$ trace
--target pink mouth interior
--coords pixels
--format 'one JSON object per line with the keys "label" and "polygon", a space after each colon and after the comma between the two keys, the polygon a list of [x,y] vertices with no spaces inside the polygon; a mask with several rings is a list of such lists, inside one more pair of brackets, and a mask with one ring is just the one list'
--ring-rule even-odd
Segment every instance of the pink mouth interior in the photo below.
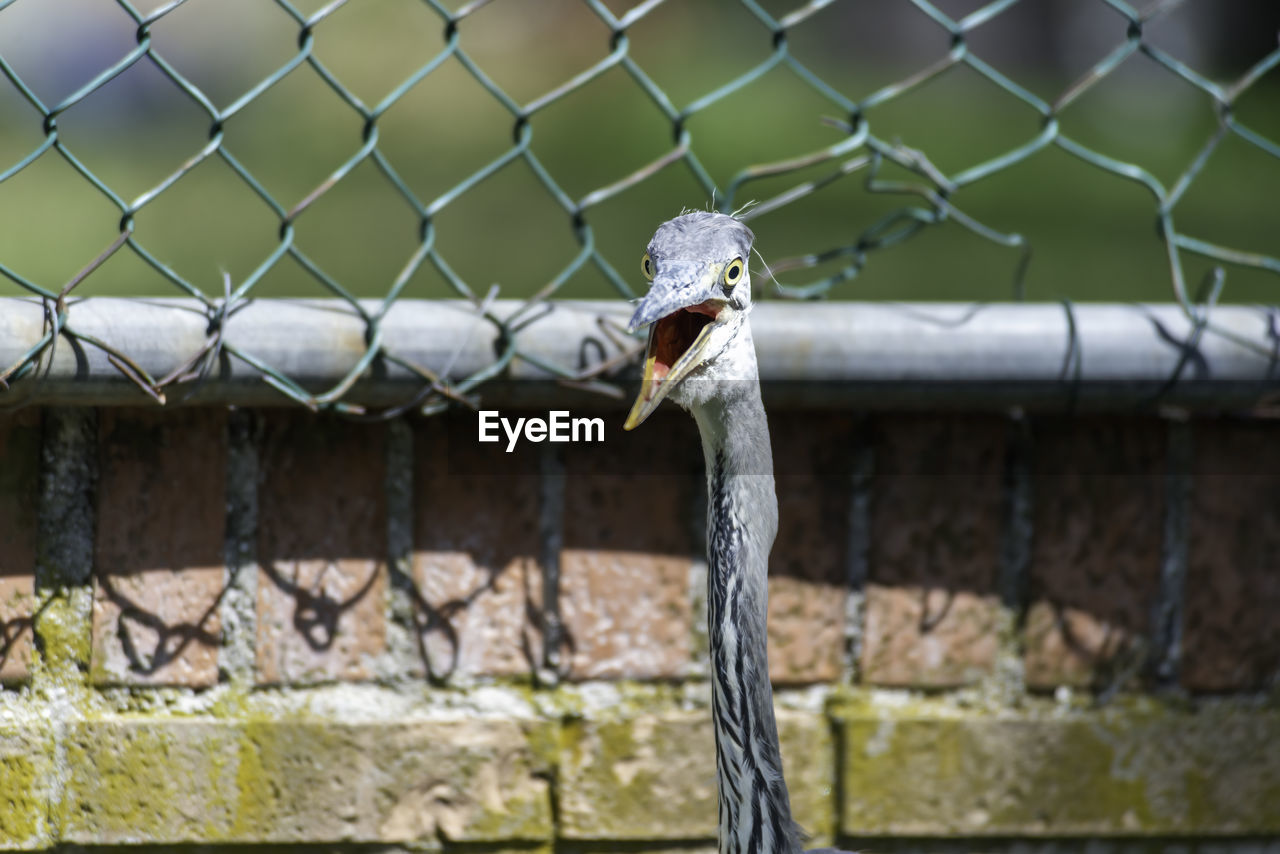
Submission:
{"label": "pink mouth interior", "polygon": [[718,316],[722,306],[709,302],[681,309],[657,321],[652,340],[650,354],[654,359],[652,381],[646,396],[651,397],[653,392],[669,373],[672,367],[691,346],[703,328]]}

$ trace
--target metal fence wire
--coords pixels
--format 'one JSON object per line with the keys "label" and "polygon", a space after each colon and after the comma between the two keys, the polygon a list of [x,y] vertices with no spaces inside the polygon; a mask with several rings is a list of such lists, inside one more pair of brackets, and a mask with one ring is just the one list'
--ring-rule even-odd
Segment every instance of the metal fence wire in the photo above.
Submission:
{"label": "metal fence wire", "polygon": [[[1053,147],[1112,177],[1146,188],[1167,261],[1172,294],[1199,328],[1212,328],[1211,309],[1223,288],[1225,265],[1280,274],[1280,258],[1209,241],[1176,227],[1177,208],[1223,142],[1234,139],[1280,162],[1280,143],[1238,119],[1236,101],[1280,65],[1280,47],[1270,50],[1235,80],[1218,83],[1151,42],[1143,31],[1183,4],[1177,0],[1137,8],[1121,0],[1089,0],[1104,8],[1114,28],[1114,47],[1051,99],[1044,99],[979,56],[971,46],[972,35],[1019,4],[1019,0],[998,0],[954,18],[926,0],[908,2],[949,38],[950,50],[901,79],[863,94],[823,80],[790,45],[797,28],[822,25],[818,15],[838,0],[815,0],[776,16],[755,0],[737,0],[756,23],[768,56],[743,74],[683,104],[675,102],[633,55],[633,28],[665,3],[646,0],[619,14],[600,0],[583,0],[609,31],[602,60],[524,104],[507,94],[468,52],[468,19],[489,2],[474,0],[452,11],[438,0],[425,0],[414,13],[433,17],[444,32],[444,45],[375,104],[366,103],[316,55],[316,33],[348,0],[335,0],[307,15],[287,0],[273,0],[297,27],[297,52],[237,97],[219,105],[158,48],[152,29],[187,0],[171,0],[144,14],[126,0],[116,2],[136,29],[136,45],[59,102],[46,102],[9,58],[0,54],[0,73],[30,106],[1,116],[5,125],[39,126],[39,143],[0,166],[0,185],[49,158],[61,159],[118,210],[118,234],[66,283],[33,282],[0,256],[0,273],[44,305],[45,329],[15,364],[0,367],[0,404],[10,383],[39,374],[61,337],[99,348],[144,392],[163,403],[228,356],[251,364],[282,394],[311,409],[371,415],[343,398],[377,359],[398,364],[422,377],[422,391],[403,407],[434,411],[469,393],[519,359],[536,359],[521,349],[520,330],[538,319],[538,307],[584,267],[594,266],[623,299],[636,297],[635,258],[607,258],[593,230],[593,215],[600,205],[668,169],[687,169],[712,205],[723,212],[739,211],[753,183],[795,175],[795,182],[739,213],[745,221],[764,216],[844,180],[860,180],[868,192],[889,194],[902,202],[879,220],[837,242],[756,269],[757,285],[783,270],[816,278],[803,284],[767,284],[779,297],[817,298],[860,273],[870,256],[940,223],[951,222],[1017,256],[1010,297],[1021,299],[1032,245],[1022,234],[966,213],[966,191]],[[454,271],[436,225],[440,213],[489,179],[523,163],[563,214],[579,250],[516,314],[501,318],[492,311],[494,290],[476,287]],[[94,171],[60,131],[60,118],[139,64],[149,64],[207,117],[208,136],[179,167],[130,200]],[[135,228],[136,217],[211,158],[222,162],[274,215],[277,232],[269,255],[239,282],[226,275],[223,293],[207,293],[151,251]],[[1090,146],[1064,132],[1059,119],[1088,92],[1105,83],[1131,57],[1189,85],[1211,101],[1217,125],[1170,185],[1134,162]],[[276,368],[224,339],[221,331],[240,306],[260,293],[263,278],[289,257],[312,277],[321,294],[344,301],[367,326],[364,354],[341,383],[313,394]],[[669,129],[670,149],[643,167],[575,199],[532,147],[538,115],[617,67],[655,105]],[[460,65],[509,116],[510,147],[480,169],[456,176],[450,189],[427,199],[415,192],[384,144],[384,115],[448,62]],[[299,200],[281,199],[242,161],[226,133],[238,116],[291,75],[315,75],[363,124],[357,151]],[[420,227],[416,246],[376,306],[356,300],[351,283],[340,281],[301,249],[296,237],[296,220],[364,164],[370,164],[416,214]],[[206,345],[169,376],[153,377],[125,352],[75,329],[76,289],[119,253],[131,253],[167,280],[177,295],[195,299],[208,317]],[[1012,96],[1038,118],[1038,130],[996,155],[946,173],[926,151],[877,132],[876,110],[943,75],[957,74],[963,68],[993,84],[992,97]],[[705,166],[689,119],[757,84],[770,72],[786,74],[830,106],[824,120],[834,141],[824,147],[744,168],[720,186]],[[484,321],[498,328],[503,346],[491,365],[469,376],[449,378],[428,366],[411,364],[384,346],[379,323],[419,269],[429,263]],[[1186,253],[1207,258],[1212,269],[1199,289],[1189,287],[1183,270]],[[587,379],[577,366],[540,365],[566,381]],[[19,0],[0,1],[0,28],[6,11]]]}

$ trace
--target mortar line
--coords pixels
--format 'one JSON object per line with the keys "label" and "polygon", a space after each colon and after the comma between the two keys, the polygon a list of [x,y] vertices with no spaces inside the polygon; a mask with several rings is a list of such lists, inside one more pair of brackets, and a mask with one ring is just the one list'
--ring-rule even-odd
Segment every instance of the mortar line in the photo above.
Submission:
{"label": "mortar line", "polygon": [[846,565],[845,570],[845,605],[843,678],[846,684],[855,684],[860,677],[860,662],[865,635],[866,603],[866,587],[869,575],[869,555],[871,540],[871,504],[875,465],[874,449],[871,439],[870,419],[864,416],[858,420],[853,431],[848,485],[849,497]]}
{"label": "mortar line", "polygon": [[564,538],[565,464],[559,445],[548,444],[543,446],[540,455],[539,494],[539,537],[542,578],[542,606],[543,662],[536,674],[538,683],[549,686],[556,685],[567,671],[567,663],[562,661],[563,625],[560,604],[560,559]]}
{"label": "mortar line", "polygon": [[94,501],[98,475],[97,454],[97,413],[93,409],[52,407],[45,410],[42,428],[38,545],[37,584],[54,589],[91,584],[95,512]]}
{"label": "mortar line", "polygon": [[1034,454],[1034,443],[1030,421],[1019,411],[1010,418],[1003,487],[1005,512],[998,591],[1003,606],[1020,618],[1026,605],[1033,538],[1034,483],[1032,473]]}
{"label": "mortar line", "polygon": [[59,809],[70,774],[67,746],[68,728],[75,722],[89,696],[89,670],[92,640],[93,568],[97,475],[97,412],[87,408],[48,408],[43,413],[37,527],[36,599],[40,603],[33,627],[36,650],[31,675],[31,690],[50,726],[53,756],[47,817],[51,844],[60,843]]}
{"label": "mortar line", "polygon": [[256,638],[257,551],[259,452],[260,421],[253,411],[235,409],[227,418],[226,520],[224,554],[226,592],[221,601],[219,612],[222,628],[222,643],[219,653],[219,667],[222,677],[236,689],[247,691],[252,687],[255,673]]}
{"label": "mortar line", "polygon": [[996,590],[1000,600],[1000,624],[998,628],[997,671],[1001,685],[1015,689],[1016,694],[1025,693],[1024,642],[1022,635],[1027,606],[1034,532],[1034,479],[1033,475],[1034,443],[1031,422],[1020,409],[1010,412],[1002,483],[1003,503],[1000,560]]}
{"label": "mortar line", "polygon": [[384,485],[387,513],[386,535],[388,586],[386,609],[387,645],[384,660],[377,668],[383,678],[403,678],[420,671],[426,664],[421,660],[416,628],[415,587],[413,572],[414,431],[406,417],[389,421],[385,457],[386,473]]}
{"label": "mortar line", "polygon": [[1191,425],[1184,419],[1170,419],[1166,423],[1167,455],[1164,482],[1165,509],[1160,580],[1152,610],[1152,650],[1149,668],[1158,689],[1176,690],[1181,674],[1181,652],[1188,552],[1188,527],[1193,484],[1192,465],[1194,449]]}

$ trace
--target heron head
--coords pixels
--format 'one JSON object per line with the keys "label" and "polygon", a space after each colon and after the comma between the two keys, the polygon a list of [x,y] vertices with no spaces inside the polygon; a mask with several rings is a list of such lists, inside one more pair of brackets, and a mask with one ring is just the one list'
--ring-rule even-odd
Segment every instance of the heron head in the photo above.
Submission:
{"label": "heron head", "polygon": [[648,293],[639,301],[628,327],[633,331],[647,326],[649,330],[641,389],[623,428],[634,429],[667,397],[688,406],[679,389],[688,377],[708,373],[734,340],[751,306],[751,287],[748,263],[754,236],[750,229],[734,217],[719,213],[700,211],[681,215],[660,225],[642,257],[642,271],[651,284]]}

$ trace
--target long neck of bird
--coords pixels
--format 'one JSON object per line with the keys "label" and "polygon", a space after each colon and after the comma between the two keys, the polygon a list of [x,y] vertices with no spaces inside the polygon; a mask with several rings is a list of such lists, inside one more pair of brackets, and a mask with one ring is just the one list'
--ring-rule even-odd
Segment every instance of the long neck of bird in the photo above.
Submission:
{"label": "long neck of bird", "polygon": [[768,428],[755,370],[754,350],[747,339],[750,380],[725,381],[711,398],[692,409],[702,437],[708,484],[708,620],[719,803],[719,854],[791,854],[800,850],[783,774],[768,671],[766,622],[768,557],[776,531],[777,512]]}

